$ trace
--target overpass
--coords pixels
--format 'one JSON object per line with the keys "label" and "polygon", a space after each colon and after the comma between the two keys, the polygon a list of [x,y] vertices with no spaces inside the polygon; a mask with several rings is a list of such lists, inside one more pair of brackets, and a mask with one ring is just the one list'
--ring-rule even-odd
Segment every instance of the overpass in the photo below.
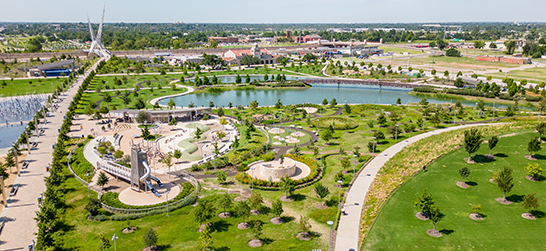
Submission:
{"label": "overpass", "polygon": [[299,81],[308,84],[312,85],[323,84],[333,84],[342,85],[340,84],[349,85],[362,85],[377,86],[381,89],[383,87],[408,88],[423,87],[427,85],[415,83],[405,83],[398,81],[388,81],[372,79],[347,79],[325,78],[309,78],[307,79],[299,79]]}

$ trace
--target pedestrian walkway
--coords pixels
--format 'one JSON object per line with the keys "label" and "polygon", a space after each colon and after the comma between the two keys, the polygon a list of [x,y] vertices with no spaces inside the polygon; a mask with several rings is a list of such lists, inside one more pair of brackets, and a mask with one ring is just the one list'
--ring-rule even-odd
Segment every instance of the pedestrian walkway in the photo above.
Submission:
{"label": "pedestrian walkway", "polygon": [[405,147],[424,138],[441,133],[465,128],[473,126],[486,125],[482,124],[465,125],[436,130],[418,135],[410,138],[394,145],[382,152],[366,165],[358,174],[356,179],[348,192],[344,206],[345,210],[345,215],[341,216],[338,227],[335,247],[335,251],[358,251],[359,233],[361,214],[365,198],[370,186],[378,172],[389,159]]}
{"label": "pedestrian walkway", "polygon": [[37,225],[34,219],[39,208],[37,200],[46,189],[44,178],[49,175],[46,171],[46,167],[51,163],[52,157],[53,145],[57,143],[58,131],[64,121],[63,117],[66,113],[70,104],[83,81],[87,77],[88,73],[95,69],[100,61],[97,61],[87,73],[82,77],[65,93],[60,96],[63,101],[58,104],[59,107],[57,111],[51,112],[47,120],[47,124],[41,124],[45,131],[38,139],[39,142],[38,147],[33,149],[30,155],[27,156],[26,160],[29,164],[27,169],[21,170],[20,174],[15,181],[14,185],[19,187],[17,194],[9,197],[7,205],[0,213],[0,218],[5,219],[5,224],[0,233],[0,250],[27,250],[32,241],[36,239]]}

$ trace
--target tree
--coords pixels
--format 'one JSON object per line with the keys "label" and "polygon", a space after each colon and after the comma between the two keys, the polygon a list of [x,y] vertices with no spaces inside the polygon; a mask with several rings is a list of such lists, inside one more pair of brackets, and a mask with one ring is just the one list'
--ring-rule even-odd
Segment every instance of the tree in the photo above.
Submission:
{"label": "tree", "polygon": [[199,140],[201,137],[203,133],[200,128],[201,127],[196,127],[196,129],[194,133],[194,137],[193,138],[197,140]]}
{"label": "tree", "polygon": [[543,170],[538,163],[529,163],[525,168],[525,170],[529,173],[527,174],[537,179],[541,177],[543,172]]}
{"label": "tree", "polygon": [[262,233],[262,222],[259,220],[255,220],[253,226],[253,235],[255,239],[259,239]]}
{"label": "tree", "polygon": [[100,211],[101,207],[102,208],[100,200],[99,200],[95,198],[91,198],[89,201],[86,205],[84,209],[89,212],[90,215],[93,216],[97,215]]}
{"label": "tree", "polygon": [[256,64],[260,64],[260,59],[254,56],[249,55],[245,55],[241,58],[240,63],[243,65],[248,65],[249,68],[250,66],[251,65]]}
{"label": "tree", "polygon": [[226,181],[227,177],[227,173],[224,171],[218,171],[216,174],[218,182],[220,183],[224,183]]}
{"label": "tree", "polygon": [[433,230],[435,233],[435,225],[441,220],[442,216],[442,215],[439,208],[437,206],[433,205],[430,210],[430,214],[429,216],[433,224]]}
{"label": "tree", "polygon": [[309,222],[309,218],[305,217],[307,216],[300,215],[300,219],[298,225],[300,231],[305,233],[309,233],[311,228],[311,224]]}
{"label": "tree", "polygon": [[460,57],[461,55],[460,51],[458,51],[458,50],[454,48],[451,48],[446,51],[446,56],[449,57]]}
{"label": "tree", "polygon": [[542,122],[538,124],[535,129],[536,129],[539,134],[540,139],[542,142],[542,140],[541,136],[546,133],[546,123],[544,122]]}
{"label": "tree", "polygon": [[337,104],[337,102],[335,98],[333,98],[330,102],[331,109],[332,108],[334,108]]}
{"label": "tree", "polygon": [[276,110],[277,109],[280,109],[282,106],[281,98],[280,100],[279,98],[275,105]]}
{"label": "tree", "polygon": [[100,250],[106,250],[110,248],[111,247],[110,240],[109,240],[106,238],[101,234],[100,238],[101,242]]}
{"label": "tree", "polygon": [[495,135],[493,136],[488,140],[488,144],[490,151],[490,156],[492,151],[492,150],[497,144],[499,140],[498,136]]}
{"label": "tree", "polygon": [[194,211],[195,221],[200,224],[204,224],[207,225],[207,222],[212,218],[215,211],[216,210],[214,206],[210,201],[206,200],[203,200],[195,207]]}
{"label": "tree", "polygon": [[280,217],[280,215],[284,212],[282,202],[280,199],[277,199],[276,201],[272,203],[272,212],[276,217]]}
{"label": "tree", "polygon": [[460,88],[464,87],[464,80],[463,82],[462,78],[457,78],[454,83],[454,86]]}
{"label": "tree", "polygon": [[540,150],[541,148],[539,137],[535,137],[531,139],[530,140],[528,144],[527,150],[529,151],[531,156],[533,155],[533,152],[536,152]]}
{"label": "tree", "polygon": [[124,154],[124,152],[120,150],[116,150],[116,151],[113,156],[118,159],[122,158]]}
{"label": "tree", "polygon": [[468,177],[470,174],[470,170],[466,167],[464,167],[460,169],[459,172],[459,173],[462,178],[464,183],[464,179]]}
{"label": "tree", "polygon": [[145,232],[143,240],[146,247],[155,246],[157,242],[157,235],[154,229],[152,228],[150,228]]}
{"label": "tree", "polygon": [[344,109],[344,113],[349,114],[351,114],[351,107],[347,104],[345,104]]}
{"label": "tree", "polygon": [[436,42],[435,41],[431,41],[430,43],[429,41],[429,47],[432,48],[436,47]]}
{"label": "tree", "polygon": [[401,100],[399,97],[396,102],[396,104],[401,104]]}
{"label": "tree", "polygon": [[448,45],[448,44],[445,40],[441,39],[438,39],[436,43],[438,48],[441,50],[445,49]]}
{"label": "tree", "polygon": [[314,186],[314,190],[317,195],[321,200],[325,198],[330,193],[329,189],[325,186],[323,186],[321,182],[319,182]]}
{"label": "tree", "polygon": [[172,98],[170,100],[169,98],[168,105],[169,109],[173,109],[173,106],[174,108],[176,104]]}
{"label": "tree", "polygon": [[173,154],[174,153],[170,152],[166,154],[163,159],[163,163],[167,165],[170,172],[170,169],[173,165],[174,163],[172,161]]}
{"label": "tree", "polygon": [[346,158],[342,158],[341,161],[341,165],[344,170],[347,170],[348,167],[349,169],[350,165],[350,161],[348,157],[344,157]]}
{"label": "tree", "polygon": [[145,108],[146,105],[145,105],[144,101],[140,98],[139,97],[135,103],[135,105],[136,109],[140,110],[144,108]]}
{"label": "tree", "polygon": [[287,176],[285,177],[281,177],[280,182],[281,183],[280,187],[283,192],[285,192],[285,196],[289,197],[289,195],[292,195],[293,191],[294,193],[295,188],[293,180]]}
{"label": "tree", "polygon": [[211,228],[207,225],[206,224],[200,234],[199,241],[199,242],[201,246],[204,251],[208,250],[212,243]]}
{"label": "tree", "polygon": [[182,156],[182,152],[178,149],[176,149],[173,154],[173,157],[177,159],[177,162]]}
{"label": "tree", "polygon": [[383,113],[381,113],[378,118],[377,120],[379,124],[383,126],[387,123],[387,119]]}
{"label": "tree", "polygon": [[248,203],[251,208],[255,209],[259,209],[259,208],[263,203],[263,199],[260,194],[256,192],[252,192],[252,193],[249,199],[248,198]]}
{"label": "tree", "polygon": [[109,179],[104,172],[100,172],[97,182],[97,185],[101,186],[101,190],[102,190],[104,186],[108,183]]}
{"label": "tree", "polygon": [[378,130],[376,130],[373,135],[374,138],[375,136],[378,141],[381,140],[385,139],[385,137],[382,131]]}
{"label": "tree", "polygon": [[239,201],[236,207],[237,216],[238,215],[239,217],[243,217],[243,223],[247,223],[245,221],[245,217],[248,217],[250,214],[250,208],[248,204],[244,201]]}
{"label": "tree", "polygon": [[249,106],[252,110],[256,110],[258,107],[259,103],[256,101],[258,100],[254,100],[250,102]]}
{"label": "tree", "polygon": [[241,84],[242,81],[240,76],[241,75],[237,74],[235,79],[235,83],[237,84]]}
{"label": "tree", "polygon": [[510,167],[504,167],[504,169],[499,173],[497,175],[494,179],[498,186],[503,192],[503,199],[505,199],[507,191],[508,192],[510,192],[514,185],[513,183],[512,170]]}
{"label": "tree", "polygon": [[328,141],[333,137],[331,136],[333,136],[331,131],[329,130],[324,130],[320,132],[320,135],[323,140]]}
{"label": "tree", "polygon": [[423,191],[423,193],[414,201],[414,205],[418,207],[421,211],[430,217],[431,209],[434,205],[434,201],[431,194],[427,192],[427,191],[426,187]]}
{"label": "tree", "polygon": [[218,201],[218,205],[223,208],[223,212],[225,213],[227,212],[226,209],[231,207],[233,205],[233,201],[230,195],[227,192],[223,194]]}
{"label": "tree", "polygon": [[327,106],[329,102],[328,101],[325,97],[322,102],[322,105],[326,106],[326,104]]}
{"label": "tree", "polygon": [[523,197],[523,199],[522,204],[524,208],[525,209],[530,213],[532,209],[533,210],[541,206],[539,203],[539,198],[536,197],[536,193],[530,193]]}
{"label": "tree", "polygon": [[504,44],[506,48],[506,54],[510,55],[513,54],[517,46],[516,42],[513,40],[509,40],[511,41],[505,41]]}
{"label": "tree", "polygon": [[483,135],[475,128],[471,128],[471,129],[464,132],[465,137],[464,140],[464,145],[465,149],[469,154],[469,158],[471,158],[471,154],[477,152],[483,140]]}
{"label": "tree", "polygon": [[497,45],[493,42],[492,41],[489,45],[489,48],[492,49],[496,49],[497,47]]}

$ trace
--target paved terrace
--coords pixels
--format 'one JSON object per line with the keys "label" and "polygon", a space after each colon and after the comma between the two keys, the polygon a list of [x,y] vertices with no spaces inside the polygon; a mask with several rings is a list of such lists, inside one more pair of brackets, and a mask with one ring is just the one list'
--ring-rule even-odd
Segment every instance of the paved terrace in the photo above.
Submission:
{"label": "paved terrace", "polygon": [[59,103],[59,107],[57,111],[51,113],[47,120],[47,124],[41,124],[46,132],[38,139],[39,145],[26,157],[26,162],[29,162],[28,168],[21,171],[20,175],[15,180],[14,186],[18,185],[19,187],[17,194],[9,197],[7,205],[0,213],[0,218],[5,219],[5,224],[0,233],[0,250],[27,250],[29,245],[36,238],[35,234],[38,230],[34,219],[39,208],[37,199],[45,190],[45,184],[44,177],[48,176],[46,168],[52,160],[52,145],[57,142],[58,133],[57,131],[61,126],[63,122],[63,117],[68,110],[69,105],[83,81],[87,76],[90,71],[95,69],[100,61],[97,61],[69,90],[60,97],[64,100]]}

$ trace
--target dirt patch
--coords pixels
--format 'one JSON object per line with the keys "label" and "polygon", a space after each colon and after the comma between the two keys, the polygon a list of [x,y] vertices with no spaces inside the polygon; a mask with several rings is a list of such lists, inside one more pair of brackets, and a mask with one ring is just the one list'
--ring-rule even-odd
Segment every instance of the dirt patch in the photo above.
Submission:
{"label": "dirt patch", "polygon": [[250,211],[251,215],[260,215],[261,213],[261,211],[257,209],[253,209]]}
{"label": "dirt patch", "polygon": [[241,196],[237,197],[233,200],[239,202],[241,201],[245,201],[247,199],[245,197]]}
{"label": "dirt patch", "polygon": [[496,201],[502,204],[507,205],[511,204],[512,203],[504,198],[496,198]]}
{"label": "dirt patch", "polygon": [[284,220],[280,217],[275,217],[271,219],[270,220],[271,223],[276,225],[284,223]]}
{"label": "dirt patch", "polygon": [[526,158],[529,160],[533,160],[533,161],[537,159],[535,158],[531,155],[525,155],[525,159]]}
{"label": "dirt patch", "polygon": [[531,181],[536,182],[540,181],[539,180],[539,178],[533,176],[527,175],[526,178]]}
{"label": "dirt patch", "polygon": [[427,234],[431,236],[432,237],[433,237],[437,238],[442,236],[442,233],[437,230],[429,229],[428,231],[427,229]]}
{"label": "dirt patch", "polygon": [[137,228],[135,227],[132,227],[128,228],[124,228],[122,231],[122,233],[127,234],[134,232]]}
{"label": "dirt patch", "polygon": [[508,137],[514,136],[517,134],[515,133],[510,133],[512,134],[508,134],[499,136],[499,138]]}
{"label": "dirt patch", "polygon": [[461,188],[465,189],[469,188],[469,185],[468,184],[464,182],[459,181],[455,184]]}
{"label": "dirt patch", "polygon": [[489,159],[494,160],[496,159],[494,155],[486,154],[484,156]]}
{"label": "dirt patch", "polygon": [[471,158],[465,158],[463,159],[467,162],[465,163],[471,164],[475,164],[476,162]]}
{"label": "dirt patch", "polygon": [[310,240],[311,237],[309,233],[305,232],[301,232],[297,234],[297,237],[299,240],[306,241]]}
{"label": "dirt patch", "polygon": [[533,215],[529,213],[522,213],[521,216],[526,219],[531,220],[536,220],[536,217]]}
{"label": "dirt patch", "polygon": [[475,220],[484,220],[484,219],[480,214],[474,213],[470,213],[469,216],[470,219]]}
{"label": "dirt patch", "polygon": [[318,209],[323,210],[327,208],[327,205],[324,203],[319,203],[315,205],[315,208]]}
{"label": "dirt patch", "polygon": [[496,184],[495,180],[491,178],[490,180],[489,178],[489,182],[493,184]]}
{"label": "dirt patch", "polygon": [[147,247],[143,249],[141,250],[143,251],[157,251],[158,249],[158,247],[156,246],[149,246],[151,247]]}
{"label": "dirt patch", "polygon": [[[200,226],[197,231],[198,232],[202,232],[205,226],[205,224],[204,224],[200,225]],[[211,225],[211,224],[208,224],[210,229]]]}
{"label": "dirt patch", "polygon": [[257,239],[252,239],[254,240],[250,240],[248,243],[249,246],[252,247],[259,247],[263,245],[263,242],[261,240]]}
{"label": "dirt patch", "polygon": [[232,215],[228,212],[222,212],[224,213],[220,213],[218,216],[221,218],[228,218]]}
{"label": "dirt patch", "polygon": [[191,204],[194,208],[195,207],[200,203],[197,202],[193,202],[195,203]]}
{"label": "dirt patch", "polygon": [[291,202],[295,200],[290,196],[281,196],[280,199],[281,201],[286,202]]}
{"label": "dirt patch", "polygon": [[424,221],[429,219],[429,216],[422,212],[419,212],[415,214],[416,217],[421,220],[425,220]]}
{"label": "dirt patch", "polygon": [[237,226],[237,228],[242,230],[247,229],[250,227],[250,224],[246,222],[244,223],[239,223]]}

